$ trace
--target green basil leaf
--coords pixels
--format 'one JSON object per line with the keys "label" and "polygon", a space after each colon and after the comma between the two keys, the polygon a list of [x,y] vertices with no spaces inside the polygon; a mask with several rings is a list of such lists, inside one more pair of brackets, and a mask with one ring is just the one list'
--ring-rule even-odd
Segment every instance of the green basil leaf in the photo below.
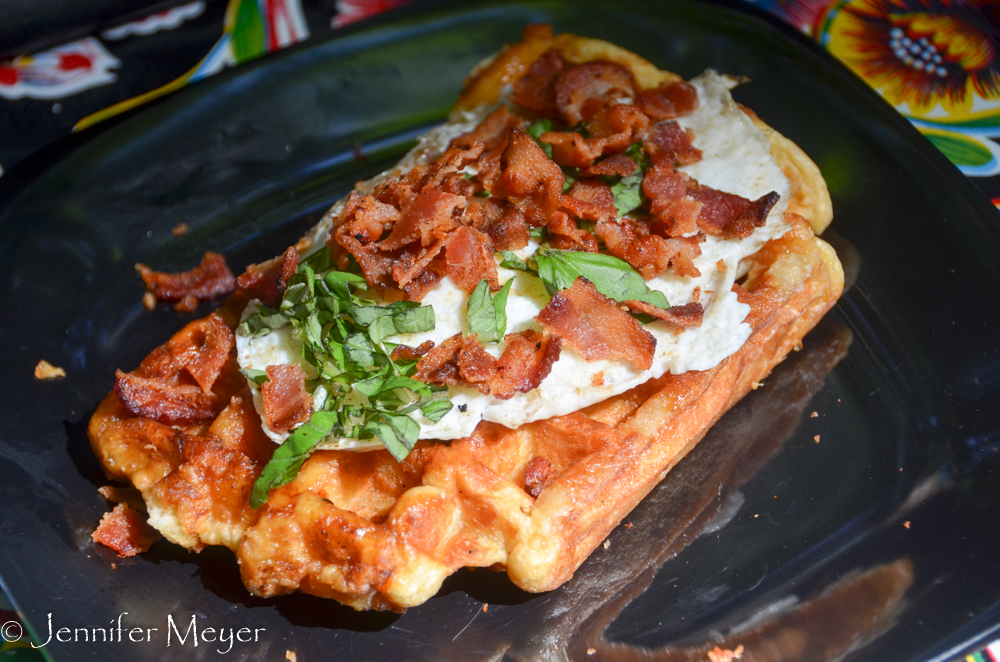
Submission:
{"label": "green basil leaf", "polygon": [[469,298],[467,305],[467,319],[470,332],[477,334],[480,342],[497,342],[497,337],[496,333],[497,327],[496,312],[490,294],[488,280],[482,279]]}
{"label": "green basil leaf", "polygon": [[372,324],[380,317],[392,315],[393,311],[390,308],[381,306],[352,306],[348,312],[358,325],[366,327]]}
{"label": "green basil leaf", "polygon": [[331,253],[327,246],[324,243],[318,250],[300,260],[297,270],[301,274],[304,270],[305,266],[309,266],[315,273],[321,273],[330,270],[334,265]]}
{"label": "green basil leaf", "polygon": [[520,258],[515,254],[508,250],[504,250],[500,253],[503,258],[500,266],[508,269],[524,271],[533,275],[538,275],[537,269],[531,264]]}
{"label": "green basil leaf", "polygon": [[435,423],[441,420],[453,407],[452,401],[446,399],[434,399],[420,407],[424,416]]}
{"label": "green basil leaf", "polygon": [[397,333],[414,333],[433,330],[436,322],[434,310],[430,305],[409,308],[405,308],[392,314],[392,320],[397,330]]}
{"label": "green basil leaf", "polygon": [[375,358],[373,349],[368,338],[362,334],[358,333],[354,333],[347,336],[343,346],[347,359],[357,367],[367,367],[375,364]]}
{"label": "green basil leaf", "polygon": [[380,345],[384,338],[398,333],[397,329],[393,321],[393,317],[389,315],[385,315],[376,318],[373,323],[369,325],[368,329],[372,344],[376,346]]}
{"label": "green basil leaf", "polygon": [[662,308],[669,308],[669,303],[662,293],[651,291],[646,285],[641,275],[626,262],[618,258],[605,254],[549,249],[542,248],[536,253],[539,275],[550,294],[570,287],[578,276],[582,276],[591,282],[598,291],[605,296],[620,302],[635,299],[647,302]]}
{"label": "green basil leaf", "polygon": [[376,376],[364,380],[358,381],[353,384],[354,388],[368,397],[372,397],[381,391],[386,380],[380,376]]}
{"label": "green basil leaf", "polygon": [[325,284],[334,295],[345,301],[350,301],[350,292],[348,288],[348,283],[357,287],[363,287],[366,283],[364,278],[355,274],[338,271],[331,271],[325,274],[324,279]]}
{"label": "green basil leaf", "polygon": [[313,414],[308,421],[294,431],[278,448],[254,484],[250,502],[255,509],[266,503],[269,491],[292,481],[305,461],[319,443],[331,433],[337,422],[337,416],[334,412],[318,411]]}
{"label": "green basil leaf", "polygon": [[257,369],[247,368],[248,369],[240,368],[240,372],[249,380],[254,382],[259,387],[265,382],[269,381],[266,371]]}
{"label": "green basil leaf", "polygon": [[498,341],[504,337],[507,326],[506,306],[509,292],[514,281],[514,278],[510,278],[493,297],[493,305],[495,312],[495,334]]}

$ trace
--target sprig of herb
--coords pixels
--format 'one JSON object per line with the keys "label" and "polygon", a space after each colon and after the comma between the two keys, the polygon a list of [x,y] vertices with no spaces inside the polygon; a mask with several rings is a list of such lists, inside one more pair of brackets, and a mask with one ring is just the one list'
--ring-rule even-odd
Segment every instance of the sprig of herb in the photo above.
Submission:
{"label": "sprig of herb", "polygon": [[631,145],[625,154],[637,164],[637,168],[632,174],[620,178],[611,185],[611,191],[614,196],[614,203],[619,216],[623,216],[637,209],[647,202],[641,186],[645,171],[650,167],[651,163],[648,155],[642,148],[642,144],[638,142]]}
{"label": "sprig of herb", "polygon": [[589,280],[600,293],[619,302],[637,300],[665,309],[671,306],[662,292],[649,289],[641,275],[626,262],[613,256],[597,253],[560,250],[542,247],[533,256],[535,267],[508,251],[502,253],[504,259],[501,266],[533,273],[541,279],[550,294],[571,287],[577,277],[582,276]]}
{"label": "sprig of herb", "polygon": [[[366,439],[377,438],[399,461],[405,458],[419,438],[420,424],[409,415],[418,410],[429,420],[437,422],[451,409],[446,387],[435,386],[413,379],[417,361],[393,360],[390,354],[395,345],[385,339],[398,334],[432,330],[436,324],[433,309],[408,300],[379,306],[369,298],[366,280],[355,274],[336,271],[317,273],[313,266],[331,264],[328,258],[309,257],[301,262],[296,274],[291,278],[277,311],[262,306],[239,327],[238,332],[251,338],[291,324],[293,337],[302,342],[302,357],[317,370],[313,393],[314,414],[304,425],[295,430],[279,448],[255,484],[251,503],[256,509],[266,501],[268,491],[292,481],[305,458],[327,437]],[[243,373],[258,385],[267,376],[262,371],[248,370]]]}
{"label": "sprig of herb", "polygon": [[478,334],[478,341],[483,342],[499,342],[505,335],[507,324],[506,305],[509,292],[514,280],[510,278],[495,295],[491,296],[489,284],[486,279],[481,280],[469,298],[467,306],[467,319],[470,332]]}

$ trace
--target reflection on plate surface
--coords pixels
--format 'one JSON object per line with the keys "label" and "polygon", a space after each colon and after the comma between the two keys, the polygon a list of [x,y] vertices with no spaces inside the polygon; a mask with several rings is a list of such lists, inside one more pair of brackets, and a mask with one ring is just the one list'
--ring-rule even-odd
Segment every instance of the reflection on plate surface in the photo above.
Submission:
{"label": "reflection on plate surface", "polygon": [[[737,642],[734,628],[771,606],[772,623],[755,626],[774,641],[820,612],[825,622],[840,604],[867,614],[855,628],[808,640],[836,660],[928,660],[960,652],[1000,619],[1000,529],[989,525],[1000,517],[1000,407],[1000,308],[1000,268],[996,212],[940,154],[853,75],[789,29],[730,5],[672,0],[627,3],[446,3],[423,5],[221,74],[10,171],[0,181],[0,277],[10,292],[0,313],[7,379],[0,380],[0,575],[12,600],[44,640],[48,614],[65,627],[99,627],[119,617],[134,626],[164,628],[168,614],[185,626],[194,617],[201,628],[264,628],[257,643],[235,643],[226,659],[273,660],[295,650],[299,659],[502,659],[538,659],[568,637],[570,659],[589,659],[587,648],[612,659],[703,659],[709,644]],[[120,367],[129,368],[187,321],[166,307],[149,314],[140,304],[141,283],[129,273],[135,261],[174,271],[194,265],[207,248],[225,253],[234,270],[267,257],[292,241],[351,185],[396,161],[416,134],[443,118],[467,70],[533,21],[551,22],[556,29],[607,39],[690,78],[708,66],[753,79],[734,95],[814,157],[831,186],[836,216],[832,229],[861,255],[856,282],[831,316],[854,334],[850,352],[823,382],[790,435],[763,433],[756,450],[726,455],[702,468],[705,491],[684,489],[666,515],[645,502],[567,586],[552,594],[527,595],[487,570],[463,572],[446,582],[441,595],[404,615],[360,614],[308,595],[264,601],[246,595],[229,551],[213,548],[195,556],[162,542],[142,556],[122,561],[89,543],[89,533],[107,507],[94,489],[105,482],[85,440],[86,421]],[[45,649],[55,659],[178,660],[216,658],[215,648],[155,639],[145,643],[53,643]],[[32,368],[42,358],[67,369],[66,380],[34,382]],[[627,560],[610,575],[602,560],[618,554]],[[720,508],[723,513],[706,534],[691,539]],[[190,228],[182,238],[169,233],[181,221]],[[752,400],[781,382],[777,373]],[[359,140],[366,160],[353,158]],[[640,514],[653,523],[638,531]]]}

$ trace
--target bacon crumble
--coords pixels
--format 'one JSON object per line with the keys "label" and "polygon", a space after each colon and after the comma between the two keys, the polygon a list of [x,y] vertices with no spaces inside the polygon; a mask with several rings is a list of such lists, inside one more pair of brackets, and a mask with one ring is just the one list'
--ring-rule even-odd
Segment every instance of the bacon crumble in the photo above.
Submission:
{"label": "bacon crumble", "polygon": [[161,535],[147,523],[141,515],[123,503],[118,503],[113,510],[104,514],[99,524],[91,536],[93,541],[104,545],[116,551],[121,558],[130,557],[148,550]]}
{"label": "bacon crumble", "polygon": [[199,265],[188,271],[175,273],[155,271],[141,263],[136,264],[136,269],[139,273],[148,292],[152,293],[158,301],[169,302],[179,302],[187,296],[195,297],[199,301],[208,301],[231,293],[235,287],[235,281],[223,255],[208,251],[203,256]]}
{"label": "bacon crumble", "polygon": [[222,409],[222,404],[212,389],[226,363],[231,360],[235,344],[233,333],[216,312],[206,318],[192,322],[145,358],[135,371],[127,373],[117,369],[114,392],[127,410],[133,414],[167,424],[196,424],[212,419]]}
{"label": "bacon crumble", "polygon": [[269,427],[279,433],[287,432],[307,421],[312,414],[312,398],[306,390],[305,385],[306,374],[297,363],[282,365],[269,365],[265,369],[268,379],[260,388],[263,399],[265,416]]}
{"label": "bacon crumble", "polygon": [[555,293],[549,302],[536,318],[542,325],[563,338],[566,343],[589,362],[605,359],[625,359],[641,370],[646,370],[651,367],[656,344],[655,338],[634,319],[614,302],[598,292],[591,282],[581,276],[576,279],[570,288]]}
{"label": "bacon crumble", "polygon": [[290,278],[295,274],[299,261],[299,254],[295,246],[289,246],[282,255],[258,264],[249,265],[244,273],[236,279],[236,288],[252,299],[257,299],[266,305],[272,307],[278,305],[287,288]]}
{"label": "bacon crumble", "polygon": [[561,352],[561,338],[543,334],[536,330],[530,329],[517,334],[508,334],[504,337],[505,349],[499,358],[495,358],[480,345],[476,333],[463,338],[461,334],[454,335],[423,355],[418,364],[414,378],[431,384],[475,386],[482,394],[490,394],[501,400],[511,399],[516,392],[527,392],[536,388],[548,375]]}

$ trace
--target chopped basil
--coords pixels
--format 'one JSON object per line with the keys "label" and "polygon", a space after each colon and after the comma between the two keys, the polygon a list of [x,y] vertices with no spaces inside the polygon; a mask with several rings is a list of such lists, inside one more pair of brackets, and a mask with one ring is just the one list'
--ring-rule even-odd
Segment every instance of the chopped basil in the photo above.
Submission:
{"label": "chopped basil", "polygon": [[253,508],[258,508],[266,502],[269,490],[287,484],[294,479],[302,465],[315,448],[334,428],[337,422],[337,416],[335,412],[316,411],[307,422],[298,428],[276,449],[274,454],[256,481],[251,496],[250,503]]}
{"label": "chopped basil", "polygon": [[600,293],[607,297],[621,302],[634,299],[648,303],[664,309],[669,308],[669,302],[661,292],[649,289],[640,274],[626,262],[613,256],[602,254],[541,248],[535,255],[539,275],[550,294],[571,287],[577,277],[582,276],[589,280]]}
{"label": "chopped basil", "polygon": [[[507,250],[501,251],[502,260],[500,266],[508,269],[524,271],[533,275],[539,275],[534,265],[521,259],[514,252]],[[532,258],[528,259],[533,262]]]}
{"label": "chopped basil", "polygon": [[[262,305],[239,326],[238,333],[252,337],[290,325],[292,336],[302,343],[302,357],[316,369],[317,378],[309,381],[313,396],[314,415],[304,425],[295,430],[279,448],[255,484],[252,502],[256,508],[266,501],[268,491],[291,481],[308,455],[325,437],[378,439],[401,461],[419,438],[420,426],[409,414],[419,410],[424,417],[436,422],[452,408],[445,387],[429,385],[413,379],[417,361],[393,360],[390,355],[396,345],[384,339],[400,334],[432,330],[436,324],[433,308],[406,301],[377,306],[367,298],[368,288],[363,276],[334,270],[322,274],[317,268],[329,263],[310,255],[291,278],[277,311]],[[264,371],[246,370],[247,378],[259,385],[267,378]]]}
{"label": "chopped basil", "polygon": [[499,342],[504,336],[507,324],[506,305],[508,294],[514,279],[510,278],[501,288],[495,296],[491,296],[489,285],[486,279],[481,280],[470,297],[467,306],[467,319],[470,332],[477,334],[479,342]]}

